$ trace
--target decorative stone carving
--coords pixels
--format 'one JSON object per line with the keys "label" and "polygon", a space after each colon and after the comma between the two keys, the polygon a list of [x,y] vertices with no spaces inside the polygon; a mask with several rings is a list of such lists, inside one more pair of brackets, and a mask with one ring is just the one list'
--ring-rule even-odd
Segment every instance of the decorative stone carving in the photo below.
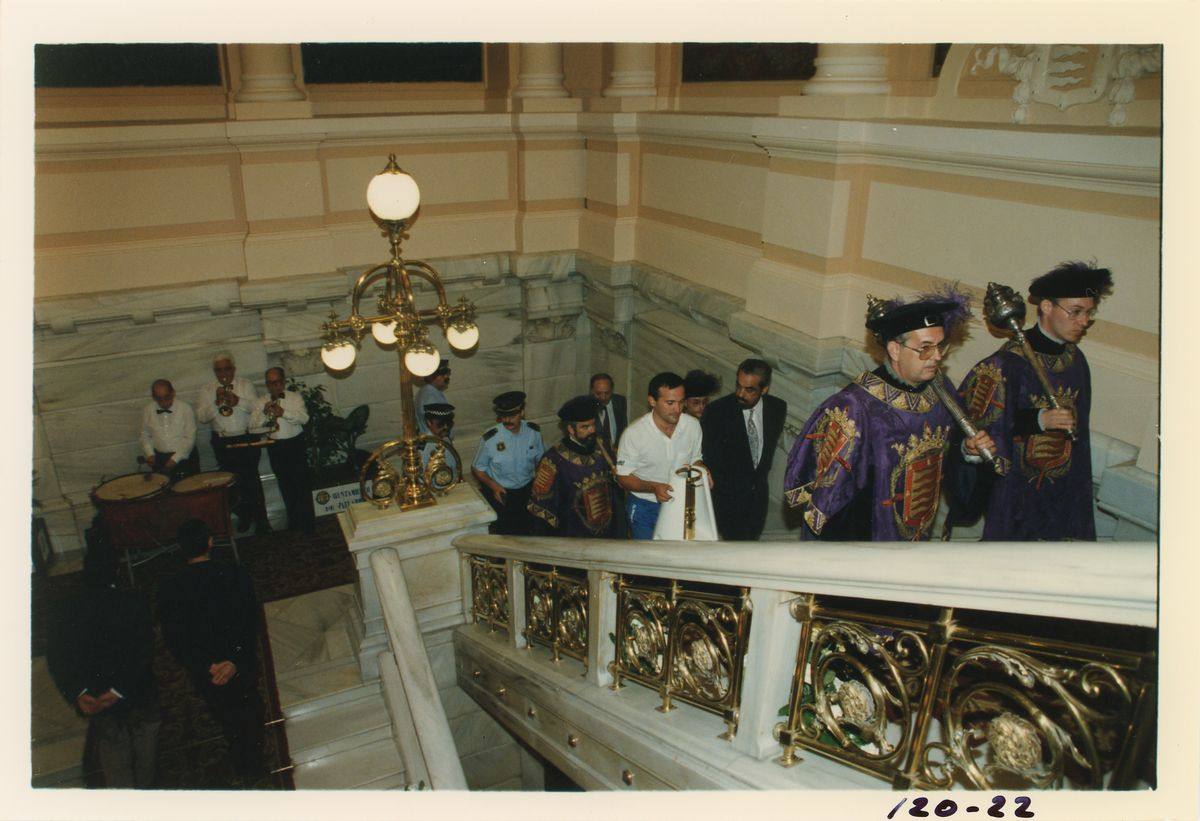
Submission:
{"label": "decorative stone carving", "polygon": [[616,330],[593,323],[593,339],[599,341],[607,351],[623,356],[629,356],[629,346],[628,341],[624,335]]}
{"label": "decorative stone carving", "polygon": [[1106,96],[1113,107],[1108,118],[1109,125],[1121,126],[1126,122],[1125,106],[1134,99],[1133,80],[1161,69],[1161,50],[1156,46],[1043,44],[1039,45],[1009,45],[976,48],[971,74],[991,69],[994,63],[1001,73],[1019,80],[1012,97],[1017,106],[1011,119],[1015,123],[1022,124],[1028,121],[1030,104],[1035,102],[1054,106],[1061,110],[1078,105],[1097,102]]}
{"label": "decorative stone carving", "polygon": [[324,373],[324,367],[320,357],[320,348],[310,349],[306,348],[294,350],[284,351],[280,354],[281,365],[289,376],[296,377]]}
{"label": "decorative stone carving", "polygon": [[558,317],[547,317],[527,320],[522,333],[523,342],[530,343],[548,342],[575,337],[577,316],[560,316]]}

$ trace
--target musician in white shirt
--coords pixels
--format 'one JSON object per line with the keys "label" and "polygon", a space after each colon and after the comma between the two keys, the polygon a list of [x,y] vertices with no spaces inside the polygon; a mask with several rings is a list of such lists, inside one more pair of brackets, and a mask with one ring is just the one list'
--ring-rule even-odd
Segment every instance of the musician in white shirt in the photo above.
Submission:
{"label": "musician in white shirt", "polygon": [[152,471],[166,474],[173,480],[199,472],[198,453],[195,447],[196,423],[195,415],[191,407],[181,400],[176,400],[172,383],[165,379],[157,379],[152,385],[151,394],[153,401],[144,408],[139,439],[144,458]]}
{"label": "musician in white shirt", "polygon": [[299,392],[285,389],[286,377],[282,368],[272,367],[265,372],[266,396],[256,398],[250,421],[251,427],[266,430],[267,436],[274,443],[266,447],[268,457],[287,511],[289,529],[311,534],[314,528],[314,515],[310,474],[307,462],[307,447],[303,427],[309,419],[303,398]]}
{"label": "musician in white shirt", "polygon": [[236,365],[232,355],[226,351],[213,356],[213,370],[216,380],[207,384],[200,392],[196,406],[196,421],[211,424],[211,439],[214,455],[221,469],[235,474],[237,481],[236,490],[238,498],[233,511],[239,518],[238,531],[244,532],[257,522],[257,533],[270,532],[266,517],[258,465],[261,447],[229,447],[249,442],[257,438],[249,433],[250,419],[257,397],[254,387],[250,381],[236,376]]}

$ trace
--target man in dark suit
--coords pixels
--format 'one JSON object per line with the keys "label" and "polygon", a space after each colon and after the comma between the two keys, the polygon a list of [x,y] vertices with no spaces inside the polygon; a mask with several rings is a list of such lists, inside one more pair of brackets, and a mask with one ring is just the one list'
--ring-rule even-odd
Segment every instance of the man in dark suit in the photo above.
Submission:
{"label": "man in dark suit", "polygon": [[598,405],[596,421],[598,436],[604,439],[609,446],[609,451],[615,453],[620,436],[627,426],[627,403],[626,396],[615,394],[613,378],[608,373],[595,373],[590,379],[590,392]]}
{"label": "man in dark suit", "polygon": [[787,402],[768,395],[773,370],[764,360],[750,358],[743,361],[736,372],[736,391],[709,404],[701,421],[703,433],[703,460],[713,476],[712,498],[717,525],[722,539],[732,541],[759,540],[764,527],[768,503],[768,478],[776,448],[786,418]]}
{"label": "man in dark suit", "polygon": [[65,606],[50,632],[46,661],[53,680],[65,699],[90,720],[90,729],[107,788],[148,788],[153,786],[158,734],[161,720],[156,683],[153,676],[154,637],[150,609],[140,595],[117,589],[118,562],[108,545],[100,541],[90,543],[84,562],[84,591]]}
{"label": "man in dark suit", "polygon": [[257,664],[259,608],[250,578],[243,567],[209,560],[212,538],[206,524],[193,518],[179,526],[178,540],[187,563],[182,573],[161,583],[158,594],[159,616],[168,646],[219,723],[229,744],[234,770],[246,787],[266,774],[262,759],[263,707],[257,686]]}

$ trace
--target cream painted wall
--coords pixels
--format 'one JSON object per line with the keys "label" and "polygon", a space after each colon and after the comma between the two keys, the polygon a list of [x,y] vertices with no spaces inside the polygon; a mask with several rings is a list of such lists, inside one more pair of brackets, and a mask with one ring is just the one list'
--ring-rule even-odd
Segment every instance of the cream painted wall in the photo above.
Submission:
{"label": "cream painted wall", "polygon": [[1157,288],[1151,285],[1159,280],[1158,220],[1129,218],[913,188],[873,182],[870,193],[863,252],[865,258],[981,287],[994,279],[1018,287],[1065,259],[1094,259],[1115,272],[1114,296],[1103,305],[1104,317],[1119,317],[1120,324],[1157,334],[1159,315]]}
{"label": "cream painted wall", "polygon": [[[782,347],[735,337],[733,316],[778,326],[815,350],[779,386],[801,398],[829,388],[863,345],[862,315],[866,294],[909,294],[947,277],[980,287],[993,277],[1018,285],[1065,257],[1093,257],[1117,271],[1117,290],[1086,348],[1097,388],[1093,427],[1135,449],[1154,444],[1144,410],[1158,400],[1155,351],[1158,327],[1157,155],[1143,138],[925,126],[920,130],[834,121],[657,114],[526,114],[519,127],[531,144],[525,154],[510,117],[455,115],[240,124],[219,135],[211,124],[38,130],[36,443],[40,493],[67,495],[52,532],[66,537],[90,517],[85,490],[101,476],[131,468],[131,423],[153,372],[178,373],[188,385],[204,376],[204,357],[230,336],[224,317],[251,318],[260,325],[234,335],[245,342],[250,371],[316,345],[317,328],[332,303],[344,314],[348,269],[384,262],[387,244],[365,209],[365,185],[392,151],[421,184],[424,204],[404,246],[407,258],[446,261],[457,290],[485,300],[485,348],[455,371],[463,436],[472,440],[488,421],[488,399],[517,383],[531,393],[531,411],[551,420],[558,401],[583,389],[581,375],[593,362],[642,380],[646,364],[599,346],[618,344],[595,328],[579,338],[545,319],[544,292],[556,317],[579,316],[585,291],[557,292],[585,254],[612,268],[601,286],[589,276],[588,299],[613,300],[608,332],[622,334],[637,357],[637,316],[662,308],[705,329],[684,346],[698,361],[734,361],[751,350],[783,358]],[[347,379],[311,372],[307,378],[328,384],[343,411],[361,400],[372,403],[371,443],[399,426],[394,355],[364,352],[359,374]],[[951,361],[955,376],[999,343],[979,332]],[[194,323],[181,342],[133,335],[188,315]],[[538,129],[556,141],[587,136],[588,148],[538,149]],[[631,281],[624,264],[663,274],[651,292]],[[684,327],[659,317],[643,341]],[[95,348],[102,339],[128,350]]]}

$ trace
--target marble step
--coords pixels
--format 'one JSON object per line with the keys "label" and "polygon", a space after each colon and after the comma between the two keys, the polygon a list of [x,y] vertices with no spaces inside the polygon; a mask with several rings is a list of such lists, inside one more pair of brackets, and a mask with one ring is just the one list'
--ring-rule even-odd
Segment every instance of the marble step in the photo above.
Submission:
{"label": "marble step", "polygon": [[285,718],[290,719],[309,713],[317,712],[331,708],[338,705],[378,696],[380,692],[378,680],[363,684],[359,684],[308,698],[294,701],[283,705],[283,714]]}
{"label": "marble step", "polygon": [[341,752],[296,765],[293,772],[296,790],[315,789],[381,789],[378,785],[392,779],[394,786],[402,787],[403,766],[397,749],[389,733],[387,737]]}
{"label": "marble step", "polygon": [[357,661],[352,660],[316,665],[304,675],[292,675],[285,679],[277,677],[277,685],[284,716],[290,717],[304,713],[327,708],[344,702],[357,700],[379,692],[378,680],[363,684]]}
{"label": "marble step", "polygon": [[[82,762],[86,737],[86,732],[35,744],[31,748],[32,770],[31,785],[35,787],[49,787],[82,786],[83,774]],[[66,783],[78,780],[78,784]]]}
{"label": "marble step", "polygon": [[377,691],[369,697],[336,704],[321,710],[311,711],[286,719],[284,726],[293,763],[299,764],[376,741],[381,737],[391,737],[390,717],[381,695]]}

